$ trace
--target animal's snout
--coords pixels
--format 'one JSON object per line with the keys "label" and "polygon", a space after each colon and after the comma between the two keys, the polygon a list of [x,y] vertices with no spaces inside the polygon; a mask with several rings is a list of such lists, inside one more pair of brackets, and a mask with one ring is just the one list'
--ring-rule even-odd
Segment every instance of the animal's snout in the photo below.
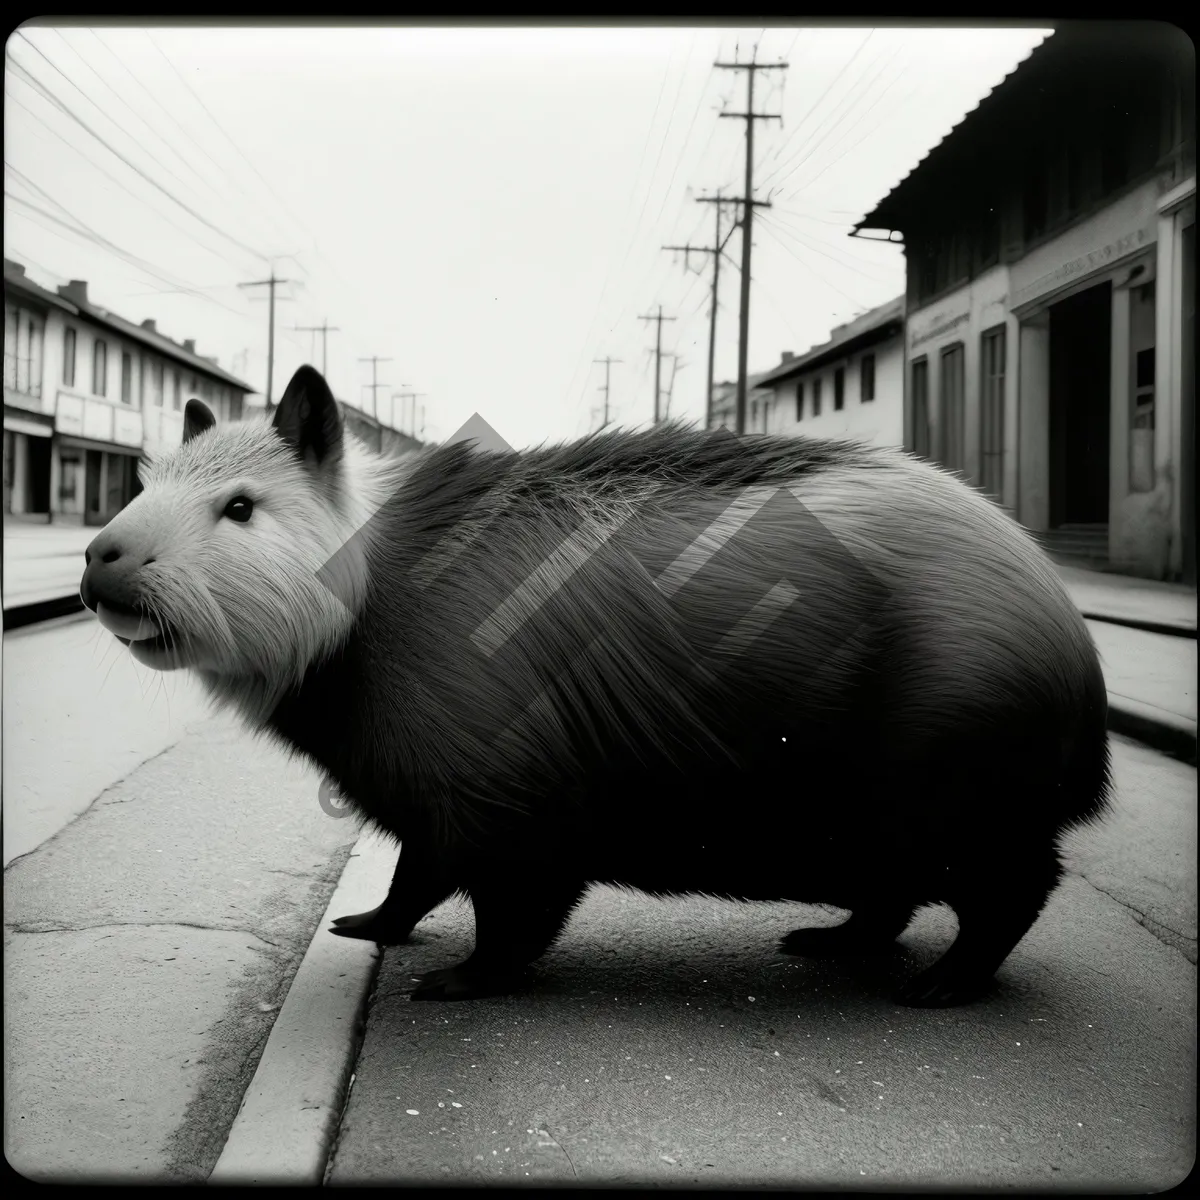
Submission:
{"label": "animal's snout", "polygon": [[115,530],[106,527],[93,541],[85,551],[85,570],[81,581],[80,596],[86,607],[95,612],[102,603],[105,608],[115,612],[133,614],[140,609],[137,574],[142,567],[154,561],[153,555],[139,552]]}

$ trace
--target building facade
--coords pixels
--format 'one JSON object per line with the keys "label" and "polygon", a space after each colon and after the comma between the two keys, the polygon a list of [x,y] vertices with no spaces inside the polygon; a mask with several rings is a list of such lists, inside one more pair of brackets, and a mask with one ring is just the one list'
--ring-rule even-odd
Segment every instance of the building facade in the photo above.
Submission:
{"label": "building facade", "polygon": [[29,280],[20,265],[5,259],[4,513],[6,518],[103,525],[140,490],[136,467],[140,456],[181,442],[184,404],[193,396],[203,399],[221,422],[242,419],[245,397],[253,389],[196,352],[194,342],[177,343],[158,332],[152,319],[136,325],[88,301],[86,281],[73,281],[52,293]]}
{"label": "building facade", "polygon": [[[746,432],[764,432],[770,419],[770,407],[774,399],[772,392],[759,386],[759,382],[766,372],[747,376],[746,415]],[[724,428],[736,432],[737,420],[737,382],[714,383],[710,429]]]}
{"label": "building facade", "polygon": [[978,105],[856,228],[902,232],[907,256],[904,437],[910,449],[937,459],[991,496],[1056,552],[1148,577],[1195,580],[1194,401],[1195,62],[1190,41],[1169,26],[1104,25],[1061,26]]}
{"label": "building facade", "polygon": [[903,445],[904,297],[900,297],[834,329],[829,340],[799,356],[785,352],[781,365],[759,377],[759,387],[771,395],[766,405],[765,431],[778,434],[852,438],[877,445]]}

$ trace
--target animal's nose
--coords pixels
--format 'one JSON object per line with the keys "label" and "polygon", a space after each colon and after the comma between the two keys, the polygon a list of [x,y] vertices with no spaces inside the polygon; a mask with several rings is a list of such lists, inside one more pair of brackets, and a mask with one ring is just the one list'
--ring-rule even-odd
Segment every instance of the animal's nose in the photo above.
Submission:
{"label": "animal's nose", "polygon": [[135,578],[138,568],[154,560],[152,556],[144,556],[134,552],[115,530],[104,529],[85,550],[85,570],[81,581],[80,596],[86,607],[95,612],[101,602],[108,608],[121,612],[137,611],[139,598]]}

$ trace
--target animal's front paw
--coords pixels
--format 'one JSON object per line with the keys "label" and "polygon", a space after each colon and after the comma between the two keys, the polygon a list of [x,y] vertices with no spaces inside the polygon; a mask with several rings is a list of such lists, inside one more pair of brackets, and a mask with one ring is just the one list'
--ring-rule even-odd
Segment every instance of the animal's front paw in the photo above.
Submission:
{"label": "animal's front paw", "polygon": [[388,916],[382,907],[364,913],[335,918],[329,931],[342,937],[374,941],[382,945],[399,945],[409,941],[414,925],[408,921],[398,921]]}
{"label": "animal's front paw", "polygon": [[972,976],[959,975],[949,970],[939,970],[941,963],[934,963],[932,967],[920,973],[899,988],[893,997],[897,1003],[907,1007],[921,1008],[958,1007],[978,1001],[994,990],[995,983],[993,978],[980,979]]}
{"label": "animal's front paw", "polygon": [[486,973],[462,964],[454,967],[432,971],[416,977],[418,985],[409,996],[411,1000],[449,1001],[471,999],[504,994],[513,990],[519,979],[519,975],[508,973]]}

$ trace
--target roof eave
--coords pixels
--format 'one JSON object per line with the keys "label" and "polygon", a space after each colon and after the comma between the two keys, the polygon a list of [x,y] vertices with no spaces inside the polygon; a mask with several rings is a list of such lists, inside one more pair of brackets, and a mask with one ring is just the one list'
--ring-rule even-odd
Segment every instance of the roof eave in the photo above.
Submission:
{"label": "roof eave", "polygon": [[79,315],[80,311],[75,305],[26,278],[21,276],[14,276],[6,273],[4,277],[4,285],[6,289],[12,288],[23,293],[29,297],[51,306],[61,309],[73,315]]}
{"label": "roof eave", "polygon": [[778,384],[789,382],[809,371],[817,369],[841,358],[849,356],[885,341],[902,336],[904,327],[904,320],[901,316],[890,318],[880,324],[837,343],[824,346],[798,360],[794,360],[776,370],[766,386],[773,388]]}

